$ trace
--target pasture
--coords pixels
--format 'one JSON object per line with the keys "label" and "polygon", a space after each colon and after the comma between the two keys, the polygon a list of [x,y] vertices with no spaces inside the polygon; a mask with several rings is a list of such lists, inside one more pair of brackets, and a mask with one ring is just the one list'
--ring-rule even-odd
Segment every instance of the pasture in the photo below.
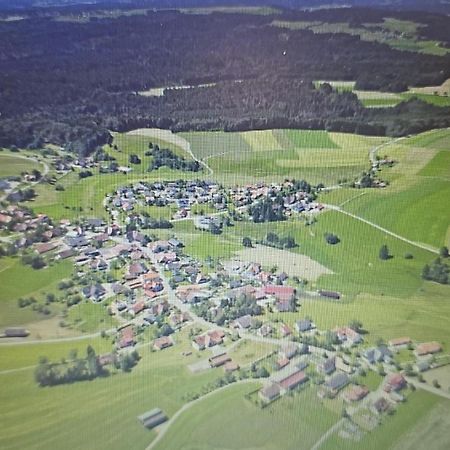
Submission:
{"label": "pasture", "polygon": [[[222,375],[223,371],[218,369],[195,375],[189,372],[185,365],[196,360],[195,354],[180,360],[180,346],[154,353],[150,351],[150,345],[139,348],[142,359],[131,373],[118,372],[105,378],[48,388],[39,388],[33,380],[33,370],[27,370],[1,374],[0,396],[2,400],[0,410],[1,426],[0,447],[9,449],[68,448],[123,449],[130,445],[130,435],[133,435],[133,448],[145,448],[157,434],[153,431],[148,431],[137,420],[137,415],[156,407],[163,409],[170,417],[182,406],[186,393],[201,392],[204,385]],[[35,364],[40,353],[56,357],[67,356],[66,350],[73,348],[85,349],[90,340],[67,343],[59,350],[52,350],[53,344],[46,344],[38,348],[29,345],[23,350],[28,356],[20,359],[25,366]],[[2,360],[10,361],[14,359],[17,346],[1,346]],[[93,346],[99,351],[106,351],[101,341]],[[186,340],[186,335],[182,333],[176,336],[177,341]],[[123,430],[119,434],[111,430]]]}
{"label": "pasture", "polygon": [[42,165],[33,160],[26,158],[22,156],[16,156],[12,153],[9,152],[7,153],[0,152],[0,178],[12,176],[20,176],[22,172],[30,172],[34,169],[42,171]]}
{"label": "pasture", "polygon": [[286,396],[262,410],[243,397],[256,389],[258,383],[231,386],[223,391],[198,402],[180,416],[154,448],[158,450],[179,449],[204,449],[217,450],[226,448],[236,450],[244,448],[257,448],[263,450],[294,449],[310,449],[321,435],[340,418],[317,402],[316,389],[308,388],[291,397]]}

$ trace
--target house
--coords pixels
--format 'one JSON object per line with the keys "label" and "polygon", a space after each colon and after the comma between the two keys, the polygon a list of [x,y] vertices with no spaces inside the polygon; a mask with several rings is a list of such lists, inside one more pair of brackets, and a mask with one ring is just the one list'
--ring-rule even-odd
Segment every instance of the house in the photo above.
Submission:
{"label": "house", "polygon": [[279,383],[282,392],[286,392],[290,391],[294,389],[301,384],[305,383],[308,379],[308,377],[303,371],[299,370],[291,374],[287,377],[281,380]]}
{"label": "house", "polygon": [[244,316],[237,318],[239,319],[234,320],[233,324],[234,328],[245,329],[246,329],[250,328],[251,324],[252,317],[250,315],[246,315]]}
{"label": "house", "polygon": [[288,336],[292,334],[292,332],[289,326],[285,324],[281,324],[280,329],[280,333],[282,337],[284,337]]}
{"label": "house", "polygon": [[279,353],[282,358],[290,359],[294,357],[298,352],[299,349],[297,344],[293,343],[287,343],[282,346]]}
{"label": "house", "polygon": [[374,402],[372,406],[372,410],[377,414],[381,414],[389,410],[390,406],[388,402],[384,397],[380,397]]}
{"label": "house", "polygon": [[265,285],[264,288],[264,294],[273,296],[279,301],[289,301],[295,298],[295,289],[289,286],[277,285]]}
{"label": "house", "polygon": [[97,356],[97,360],[98,364],[102,367],[109,365],[112,365],[116,363],[117,358],[115,353],[106,353],[108,354],[99,355]]}
{"label": "house", "polygon": [[168,242],[172,248],[182,248],[184,246],[182,242],[175,238],[172,238],[168,240]]}
{"label": "house", "polygon": [[76,254],[75,250],[71,249],[66,249],[68,250],[64,250],[58,253],[57,257],[60,259],[66,259],[75,256]]}
{"label": "house", "polygon": [[156,350],[162,350],[166,348],[170,347],[173,345],[173,341],[171,337],[167,336],[163,336],[154,340],[153,344],[153,348]]}
{"label": "house", "polygon": [[106,294],[106,290],[102,285],[97,283],[97,284],[84,287],[82,290],[83,295],[88,299],[94,300],[95,301],[99,301]]}
{"label": "house", "polygon": [[144,302],[143,301],[139,301],[132,305],[130,311],[133,315],[137,315],[138,314],[144,310],[146,306]]}
{"label": "house", "polygon": [[121,329],[120,328],[119,339],[118,344],[119,348],[123,348],[127,347],[132,346],[135,344],[134,330],[132,325],[128,325]]}
{"label": "house", "polygon": [[349,327],[342,327],[334,330],[337,336],[337,337],[341,343],[346,343],[351,345],[356,344],[362,342],[362,338],[360,334],[351,328]]}
{"label": "house", "polygon": [[35,249],[37,253],[41,255],[57,248],[58,247],[58,243],[54,242],[49,242],[45,243],[39,243],[35,245]]}
{"label": "house", "polygon": [[349,383],[349,379],[346,373],[339,372],[334,375],[327,381],[325,383],[326,388],[328,389],[330,393],[334,395],[336,394],[344,387]]}
{"label": "house", "polygon": [[415,352],[416,356],[423,356],[440,352],[442,349],[441,345],[437,342],[431,342],[427,343],[423,343],[416,346]]}
{"label": "house", "polygon": [[370,364],[375,364],[381,362],[390,362],[392,354],[388,348],[383,345],[376,347],[372,347],[364,351],[362,355],[363,359]]}
{"label": "house", "polygon": [[387,375],[384,387],[384,391],[387,392],[398,391],[406,387],[407,383],[405,379],[402,374],[398,373],[393,373],[388,375]]}
{"label": "house", "polygon": [[259,392],[259,396],[265,403],[269,403],[278,398],[280,395],[281,390],[279,385],[275,383],[271,383],[262,388]]}
{"label": "house", "polygon": [[362,399],[368,395],[369,391],[369,390],[366,386],[356,385],[355,385],[345,392],[344,397],[344,399],[348,402],[354,402],[362,400]]}
{"label": "house", "polygon": [[417,361],[413,367],[416,372],[424,372],[430,369],[431,363],[429,360],[424,359],[424,360]]}
{"label": "house", "polygon": [[401,337],[399,338],[391,339],[388,343],[390,347],[394,350],[396,350],[408,347],[412,342],[411,338],[407,337]]}
{"label": "house", "polygon": [[264,324],[258,329],[257,334],[261,336],[261,337],[265,337],[269,335],[272,331],[272,327],[268,324]]}
{"label": "house", "polygon": [[149,246],[153,253],[157,253],[164,252],[170,250],[171,246],[171,245],[168,241],[160,240],[149,244]]}
{"label": "house", "polygon": [[161,409],[157,408],[154,409],[143,414],[139,416],[138,415],[138,419],[142,424],[142,425],[149,429],[151,429],[159,425],[167,420],[167,417]]}
{"label": "house", "polygon": [[300,320],[296,322],[295,327],[297,331],[299,333],[308,331],[314,328],[314,326],[311,320],[307,319],[303,319],[305,320]]}
{"label": "house", "polygon": [[289,359],[284,357],[281,357],[276,361],[275,365],[278,371],[285,367],[290,363],[290,361]]}
{"label": "house", "polygon": [[334,372],[336,368],[335,365],[335,358],[333,357],[329,357],[331,358],[326,358],[321,361],[321,362],[317,364],[317,370],[321,373],[325,375],[328,375]]}

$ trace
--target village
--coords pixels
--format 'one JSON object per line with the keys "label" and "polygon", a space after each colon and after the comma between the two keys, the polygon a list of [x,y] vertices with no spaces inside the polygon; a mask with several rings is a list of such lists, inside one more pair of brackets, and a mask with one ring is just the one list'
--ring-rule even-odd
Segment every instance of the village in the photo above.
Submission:
{"label": "village", "polygon": [[[230,200],[237,206],[268,194],[267,187],[223,192],[216,184],[184,182],[180,185],[159,183],[150,187],[143,184],[117,190],[115,197],[109,197],[106,205],[115,220],[109,225],[102,219],[85,219],[74,225],[65,220],[54,226],[46,217],[36,217],[22,208],[12,205],[1,211],[0,220],[3,227],[15,233],[24,233],[16,241],[19,246],[32,246],[36,254],[45,261],[71,259],[76,269],[74,275],[65,288],[72,305],[85,301],[104,305],[119,325],[109,332],[114,336],[112,353],[98,355],[99,365],[106,366],[113,364],[120,355],[131,353],[143,345],[150,345],[155,352],[178,346],[178,336],[185,327],[190,327],[191,352],[180,352],[180,359],[196,351],[201,357],[191,368],[193,373],[223,368],[226,382],[231,383],[246,377],[260,378],[264,385],[248,399],[261,409],[284,396],[309,387],[316,389],[318,400],[342,403],[343,417],[351,419],[340,432],[348,438],[356,440],[379,424],[382,416],[392,413],[423,380],[421,373],[449,362],[447,357],[437,358],[443,347],[437,342],[414,342],[407,336],[374,345],[366,345],[363,324],[355,323],[327,330],[319,330],[311,317],[302,317],[301,310],[304,291],[287,273],[265,267],[257,261],[248,262],[237,259],[207,264],[185,253],[183,242],[174,235],[167,240],[153,239],[142,230],[130,228],[121,224],[122,216],[113,214],[109,205],[129,211],[143,200],[147,205],[177,203],[177,216],[192,205],[212,202],[217,210],[224,209]],[[275,350],[251,363],[251,369],[239,365],[232,357],[232,348],[243,341],[274,345]],[[142,415],[139,420],[149,429],[168,420],[165,413],[157,408]],[[314,293],[316,301],[342,301],[340,292],[320,290]],[[3,331],[6,338],[24,338],[28,334],[26,329],[10,328]],[[414,358],[407,363],[400,363],[396,355],[406,350]],[[39,242],[34,242],[25,236],[39,228],[42,235]],[[284,314],[301,312],[294,324],[283,320]],[[364,381],[374,376],[380,381],[368,387]],[[82,295],[72,295],[74,289]]]}

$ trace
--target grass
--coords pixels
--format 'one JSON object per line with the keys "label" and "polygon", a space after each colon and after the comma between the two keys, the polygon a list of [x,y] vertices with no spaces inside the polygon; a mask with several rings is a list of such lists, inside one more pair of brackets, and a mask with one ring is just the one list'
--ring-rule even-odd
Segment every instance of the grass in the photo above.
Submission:
{"label": "grass", "polygon": [[434,157],[418,174],[424,176],[441,177],[450,178],[450,151],[439,151]]}
{"label": "grass", "polygon": [[64,320],[69,324],[71,328],[84,333],[92,333],[104,329],[108,330],[116,326],[116,321],[107,313],[106,305],[94,304],[87,301],[74,306],[69,309],[67,319]]}
{"label": "grass", "polygon": [[51,361],[59,361],[63,358],[68,358],[70,350],[77,350],[79,356],[84,355],[88,345],[90,345],[95,349],[97,353],[105,353],[111,351],[111,342],[107,339],[97,337],[89,338],[70,341],[63,341],[51,343],[21,344],[23,345],[0,345],[0,363],[1,370],[10,370],[33,366],[37,364],[40,357],[45,356]]}
{"label": "grass", "polygon": [[317,400],[314,389],[306,389],[291,397],[286,397],[275,402],[267,408],[260,409],[245,399],[244,395],[254,390],[256,385],[237,385],[229,388],[221,393],[199,402],[187,412],[181,415],[161,441],[156,445],[155,450],[178,449],[183,450],[202,449],[217,450],[226,448],[230,450],[257,448],[261,450],[276,450],[281,448],[287,450],[302,448],[311,448],[324,432],[337,421],[336,415],[324,408]]}
{"label": "grass", "polygon": [[[360,441],[349,441],[341,438],[334,434],[327,440],[321,448],[328,450],[334,449],[338,450],[351,448],[356,449],[379,449],[392,448],[393,445],[400,444],[405,436],[418,425],[420,426],[422,420],[443,401],[431,394],[421,391],[417,391],[409,395],[407,402],[397,406],[397,410],[393,416],[385,416],[382,420],[382,424],[369,433],[366,433]],[[432,435],[428,434],[427,439],[433,439]],[[432,447],[422,447],[422,444],[419,448],[434,448]],[[414,448],[417,448],[417,442]]]}
{"label": "grass", "polygon": [[358,382],[368,387],[370,391],[374,391],[379,388],[381,381],[384,379],[379,374],[371,370],[367,371],[366,376],[359,376],[357,379]]}
{"label": "grass", "polygon": [[23,266],[18,258],[5,258],[1,260],[0,279],[0,284],[2,288],[0,291],[0,302],[2,310],[0,317],[0,327],[25,324],[38,319],[48,318],[35,312],[30,308],[19,308],[17,305],[17,299],[21,297],[35,296],[37,298],[45,292],[51,292],[55,291],[57,283],[62,279],[68,277],[72,271],[72,263],[68,261],[61,262],[50,267],[38,270],[34,270],[28,266]]}
{"label": "grass", "polygon": [[38,163],[32,160],[27,160],[22,157],[18,157],[11,154],[4,154],[0,153],[0,178],[4,177],[15,176],[19,176],[23,172],[31,172],[34,168],[42,172],[42,166]]}
{"label": "grass", "polygon": [[[294,251],[309,256],[334,272],[320,277],[316,284],[311,284],[312,288],[319,287],[340,290],[348,295],[364,292],[380,295],[407,296],[414,292],[421,286],[420,273],[423,266],[433,258],[433,254],[424,250],[418,249],[393,237],[389,236],[367,224],[357,221],[338,212],[330,211],[319,216],[317,223],[309,227],[298,221],[290,221],[264,224],[238,223],[228,231],[235,234],[237,242],[241,242],[242,237],[248,236],[254,239],[262,239],[270,230],[281,236],[292,235],[299,245]],[[387,261],[381,261],[378,256],[379,250],[382,244],[387,244],[394,258]],[[331,246],[325,242],[324,235],[327,231],[338,235],[341,241],[338,245]],[[408,260],[403,257],[407,253],[414,254],[414,259]]]}
{"label": "grass", "polygon": [[[1,379],[0,394],[2,401],[0,412],[1,424],[0,447],[9,449],[68,448],[123,449],[130,445],[131,435],[133,448],[145,448],[157,434],[147,430],[137,421],[137,415],[156,407],[163,409],[170,417],[182,406],[186,392],[200,392],[203,386],[223,373],[219,369],[193,376],[184,365],[194,361],[195,356],[180,359],[180,348],[176,346],[163,352],[152,353],[147,345],[139,349],[142,359],[131,373],[121,373],[105,378],[48,388],[39,388],[34,382],[32,372],[26,371],[0,375]],[[36,358],[41,351],[47,355],[52,351],[48,345],[35,354]],[[69,343],[65,349],[60,349],[63,356],[65,350],[75,347],[76,343]],[[9,346],[11,353],[7,358],[14,358],[15,347]],[[185,339],[185,336],[176,335],[177,340]],[[86,346],[89,341],[83,341],[82,348]],[[123,430],[119,434],[111,430]],[[32,352],[34,347],[30,346],[28,352]],[[35,413],[38,406],[39,414]],[[24,363],[28,365],[28,359]]]}
{"label": "grass", "polygon": [[269,354],[277,348],[275,345],[252,341],[246,340],[242,340],[237,343],[229,353],[230,357],[237,363],[242,366],[252,363],[252,362]]}

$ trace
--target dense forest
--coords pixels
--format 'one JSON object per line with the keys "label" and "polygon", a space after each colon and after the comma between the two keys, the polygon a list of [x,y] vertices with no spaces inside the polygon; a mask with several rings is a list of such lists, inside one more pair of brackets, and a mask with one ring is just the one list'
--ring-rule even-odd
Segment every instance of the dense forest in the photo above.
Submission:
{"label": "dense forest", "polygon": [[[373,134],[400,135],[431,128],[450,125],[450,109],[431,106],[415,100],[392,109],[366,110],[352,93],[337,93],[327,84],[317,90],[311,81],[318,79],[356,80],[360,87],[397,92],[411,85],[436,85],[450,77],[450,56],[435,56],[395,50],[384,44],[360,41],[359,37],[346,34],[315,34],[307,30],[289,30],[270,26],[274,18],[270,15],[228,14],[191,15],[172,11],[150,12],[144,15],[75,22],[58,21],[43,17],[13,22],[0,22],[0,146],[26,146],[38,148],[47,141],[67,146],[84,155],[110,139],[109,130],[123,131],[138,127],[153,126],[175,130],[240,130],[279,127],[324,129]],[[137,92],[154,87],[182,84],[197,85],[202,83],[216,83],[212,86],[168,91],[162,97],[143,97]],[[379,21],[379,12],[355,10],[353,20]],[[431,14],[429,20],[442,21],[449,19]],[[307,14],[329,14],[325,11]]]}

